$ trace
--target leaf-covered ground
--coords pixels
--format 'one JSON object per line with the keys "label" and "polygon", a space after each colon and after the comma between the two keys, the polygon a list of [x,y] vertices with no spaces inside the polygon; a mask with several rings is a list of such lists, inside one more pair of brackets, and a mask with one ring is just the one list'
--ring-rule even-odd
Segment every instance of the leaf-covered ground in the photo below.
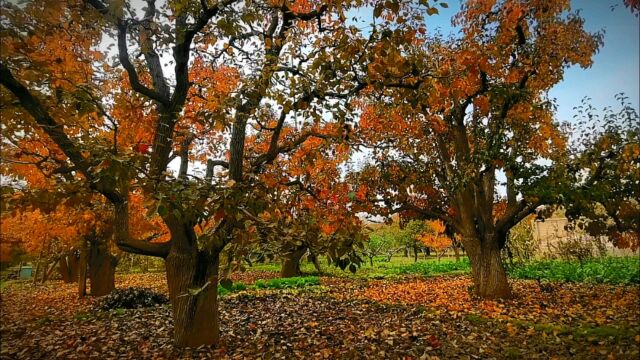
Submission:
{"label": "leaf-covered ground", "polygon": [[[100,312],[92,310],[93,299],[76,300],[76,286],[55,282],[37,286],[16,282],[6,284],[2,290],[0,359],[101,358],[140,358],[159,359],[218,358],[241,359],[255,358],[398,359],[499,359],[542,358],[637,359],[640,345],[638,288],[630,287],[557,283],[542,288],[534,281],[513,281],[516,297],[510,301],[496,302],[473,299],[467,291],[470,281],[466,276],[441,276],[430,278],[407,277],[394,280],[359,280],[339,278],[321,278],[322,285],[298,290],[275,290],[245,291],[223,297],[221,301],[221,345],[216,349],[205,348],[181,350],[174,349],[171,341],[172,323],[170,307]],[[118,275],[118,287],[142,286],[166,293],[166,282],[163,274]],[[256,279],[275,277],[275,272],[248,273],[233,275],[238,282],[253,283]]]}

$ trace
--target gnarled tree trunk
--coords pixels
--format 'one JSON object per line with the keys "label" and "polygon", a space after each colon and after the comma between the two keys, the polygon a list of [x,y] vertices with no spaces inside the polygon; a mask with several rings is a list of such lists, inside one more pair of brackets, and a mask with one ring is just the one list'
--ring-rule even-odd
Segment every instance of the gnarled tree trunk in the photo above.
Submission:
{"label": "gnarled tree trunk", "polygon": [[95,296],[102,296],[107,295],[115,289],[115,268],[118,260],[109,251],[106,241],[96,239],[91,241],[90,240],[89,255],[88,259],[89,263],[90,295]]}
{"label": "gnarled tree trunk", "polygon": [[166,259],[167,278],[173,311],[174,327],[174,337],[175,345],[179,347],[195,347],[195,346],[216,344],[219,339],[219,326],[217,294],[219,263],[219,253],[211,254],[195,249],[179,248],[175,247],[171,251]]}
{"label": "gnarled tree trunk", "polygon": [[128,226],[128,207],[126,202],[116,202],[115,206],[116,240],[117,245],[123,250],[134,253],[164,258],[170,298],[174,322],[174,342],[176,347],[195,347],[203,345],[216,345],[219,339],[219,327],[217,293],[219,265],[219,255],[227,242],[221,241],[210,251],[198,250],[198,240],[192,225],[184,222],[170,213],[164,220],[169,228],[171,235],[171,240],[167,243],[153,243],[130,239],[126,230]]}
{"label": "gnarled tree trunk", "polygon": [[474,291],[477,296],[488,299],[503,298],[508,298],[512,295],[508,282],[505,269],[500,256],[500,250],[497,239],[489,238],[484,241],[474,240],[468,241],[464,244],[470,259],[472,270],[472,274],[474,285]]}
{"label": "gnarled tree trunk", "polygon": [[289,277],[293,277],[301,275],[300,266],[300,261],[307,249],[307,247],[303,245],[293,248],[289,253],[285,254],[281,270],[280,276],[284,278]]}

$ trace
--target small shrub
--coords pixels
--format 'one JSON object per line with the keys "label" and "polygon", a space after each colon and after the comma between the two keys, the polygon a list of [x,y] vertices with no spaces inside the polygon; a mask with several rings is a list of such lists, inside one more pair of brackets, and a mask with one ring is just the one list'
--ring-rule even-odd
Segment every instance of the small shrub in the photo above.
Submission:
{"label": "small shrub", "polygon": [[104,311],[118,309],[130,309],[150,307],[166,304],[169,302],[167,297],[163,295],[146,288],[136,287],[129,287],[131,288],[116,289],[110,294],[99,300],[94,307],[99,310]]}

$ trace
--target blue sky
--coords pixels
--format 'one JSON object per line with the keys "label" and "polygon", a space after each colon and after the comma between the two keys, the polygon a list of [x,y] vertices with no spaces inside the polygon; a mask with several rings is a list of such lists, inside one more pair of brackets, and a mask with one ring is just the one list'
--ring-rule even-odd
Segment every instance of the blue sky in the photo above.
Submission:
{"label": "blue sky", "polygon": [[[565,73],[565,79],[550,91],[550,96],[557,99],[558,111],[556,120],[565,121],[571,120],[575,112],[572,108],[580,104],[585,95],[591,98],[591,104],[598,110],[611,105],[616,109],[617,102],[613,95],[624,92],[635,109],[639,109],[640,89],[640,64],[639,60],[640,48],[640,19],[636,17],[623,5],[622,0],[572,0],[572,10],[580,9],[587,30],[593,32],[604,30],[604,46],[594,58],[594,65],[587,69],[576,67],[569,68]],[[448,8],[440,8],[440,14],[425,18],[429,32],[440,32],[445,35],[451,32],[450,18],[460,10],[460,0],[442,0],[448,3]],[[371,16],[365,16],[360,12],[360,16],[364,19]]]}

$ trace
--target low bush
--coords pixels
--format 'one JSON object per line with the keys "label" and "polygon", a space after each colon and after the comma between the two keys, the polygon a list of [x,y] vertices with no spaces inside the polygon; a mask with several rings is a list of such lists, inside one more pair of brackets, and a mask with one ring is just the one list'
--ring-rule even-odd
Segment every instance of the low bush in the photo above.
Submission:
{"label": "low bush", "polygon": [[319,285],[320,283],[319,278],[315,276],[309,276],[307,277],[299,277],[283,278],[279,278],[268,280],[258,280],[255,284],[255,288],[260,289],[272,289],[295,288],[299,288],[309,286]]}
{"label": "low bush", "polygon": [[97,309],[103,311],[118,309],[131,309],[158,306],[159,305],[167,304],[169,300],[165,295],[158,293],[146,288],[138,287],[130,287],[116,289],[108,295],[100,299],[94,306]]}

